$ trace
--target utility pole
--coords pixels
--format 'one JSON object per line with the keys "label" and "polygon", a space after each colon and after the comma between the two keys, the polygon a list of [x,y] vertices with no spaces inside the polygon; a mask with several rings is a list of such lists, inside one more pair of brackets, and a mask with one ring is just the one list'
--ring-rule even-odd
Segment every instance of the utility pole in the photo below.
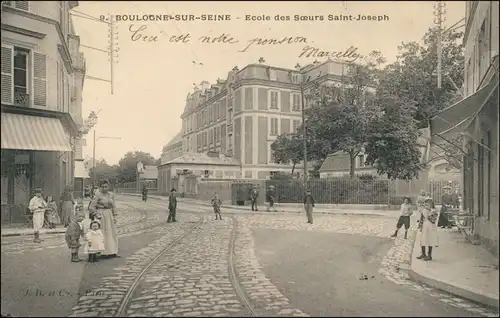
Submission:
{"label": "utility pole", "polygon": [[302,77],[300,85],[301,101],[302,105],[301,110],[302,119],[303,135],[303,155],[304,183],[305,191],[309,190],[308,189],[308,176],[307,155],[307,137],[306,132],[305,111],[305,102],[304,89],[303,84],[304,86],[304,81],[303,77]]}
{"label": "utility pole", "polygon": [[435,11],[434,12],[435,17],[434,22],[438,26],[437,35],[437,84],[439,90],[441,88],[442,78],[442,27],[443,23],[446,19],[445,15],[446,13],[446,4],[442,1],[438,1],[434,6]]}
{"label": "utility pole", "polygon": [[92,160],[93,164],[92,177],[92,183],[94,187],[95,185],[95,181],[96,171],[95,173],[96,167],[95,159],[96,143],[96,131],[94,128],[93,135],[93,155]]}
{"label": "utility pole", "polygon": [[118,34],[114,20],[112,15],[109,15],[109,52],[110,72],[110,76],[111,94],[115,93],[114,92],[114,73],[115,55],[116,53],[116,58],[118,58],[118,53],[119,49],[117,48],[118,42],[114,42],[118,40]]}

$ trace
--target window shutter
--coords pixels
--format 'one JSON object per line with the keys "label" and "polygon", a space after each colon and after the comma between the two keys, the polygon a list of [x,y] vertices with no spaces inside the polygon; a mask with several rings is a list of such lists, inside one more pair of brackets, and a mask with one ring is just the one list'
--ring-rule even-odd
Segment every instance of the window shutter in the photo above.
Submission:
{"label": "window shutter", "polygon": [[11,46],[7,46],[2,44],[1,51],[1,102],[6,103],[13,104],[13,97],[14,93],[13,86],[13,54],[14,48]]}
{"label": "window shutter", "polygon": [[29,1],[15,1],[15,6],[17,9],[26,10],[24,11],[29,11]]}
{"label": "window shutter", "polygon": [[33,71],[34,77],[34,104],[38,106],[46,106],[47,102],[46,103],[47,97],[47,82],[46,77],[47,73],[46,69],[47,65],[46,60],[46,55],[34,51],[33,57],[34,73]]}

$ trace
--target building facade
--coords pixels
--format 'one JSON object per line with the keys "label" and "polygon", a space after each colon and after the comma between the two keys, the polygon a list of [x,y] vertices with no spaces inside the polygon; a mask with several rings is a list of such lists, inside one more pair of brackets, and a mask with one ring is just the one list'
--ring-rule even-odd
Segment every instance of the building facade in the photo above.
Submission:
{"label": "building facade", "polygon": [[1,31],[2,57],[1,117],[2,185],[2,220],[22,217],[35,187],[41,187],[45,195],[59,197],[65,185],[73,185],[75,165],[81,164],[83,140],[80,130],[82,123],[82,95],[85,73],[85,59],[79,50],[80,42],[73,26],[70,10],[79,5],[77,1],[2,1],[2,27]]}
{"label": "building facade", "polygon": [[498,200],[498,131],[499,127],[498,94],[499,3],[495,1],[467,1],[466,6],[465,31],[464,38],[465,54],[464,99],[439,113],[431,122],[433,142],[443,142],[458,134],[463,137],[461,148],[464,154],[463,160],[464,208],[473,216],[471,230],[472,234],[491,250],[494,254],[498,255],[499,227]]}
{"label": "building facade", "polygon": [[[287,69],[269,66],[261,59],[258,64],[250,64],[240,70],[236,67],[231,70],[225,80],[218,79],[215,84],[203,83],[187,96],[185,109],[182,115],[182,141],[183,153],[197,153],[216,152],[232,158],[241,163],[241,177],[245,179],[267,179],[272,173],[291,172],[292,164],[278,164],[273,161],[271,145],[279,135],[294,132],[302,123],[301,114],[302,106],[300,90],[301,81],[308,79],[304,87],[306,89],[317,83],[324,85],[340,85],[346,67],[345,63],[329,60],[322,63],[316,62],[305,67],[297,65],[295,69]],[[295,171],[302,173],[301,168],[297,164]]]}
{"label": "building facade", "polygon": [[172,160],[179,157],[184,153],[184,149],[182,136],[183,132],[179,132],[168,144],[166,144],[162,150],[161,162],[162,164]]}

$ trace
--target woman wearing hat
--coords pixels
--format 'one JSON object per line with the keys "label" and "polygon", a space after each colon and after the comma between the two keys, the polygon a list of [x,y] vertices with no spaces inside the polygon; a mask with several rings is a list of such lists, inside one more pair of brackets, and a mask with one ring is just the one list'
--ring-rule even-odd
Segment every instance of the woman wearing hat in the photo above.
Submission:
{"label": "woman wearing hat", "polygon": [[447,227],[451,227],[451,223],[449,222],[448,215],[448,209],[452,207],[453,203],[453,198],[451,194],[451,187],[449,186],[445,186],[444,188],[445,192],[442,196],[442,198],[441,203],[442,203],[439,215],[438,226],[443,228]]}
{"label": "woman wearing hat", "polygon": [[34,234],[34,238],[33,242],[37,243],[41,243],[43,241],[39,237],[39,230],[43,227],[45,215],[45,212],[48,207],[47,203],[45,201],[42,197],[42,188],[36,188],[34,197],[30,200],[29,205],[29,209],[33,215],[32,223],[33,223]]}
{"label": "woman wearing hat", "polygon": [[75,201],[74,200],[71,186],[67,185],[65,187],[60,199],[62,203],[62,207],[61,220],[65,228],[66,227],[72,222],[72,221],[74,217],[74,205]]}

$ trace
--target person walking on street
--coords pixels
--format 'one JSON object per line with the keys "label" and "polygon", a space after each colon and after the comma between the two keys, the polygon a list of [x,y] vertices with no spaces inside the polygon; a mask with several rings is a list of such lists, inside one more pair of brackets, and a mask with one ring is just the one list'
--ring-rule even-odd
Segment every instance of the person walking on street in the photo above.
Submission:
{"label": "person walking on street", "polygon": [[397,234],[400,228],[404,225],[405,227],[405,232],[404,239],[407,239],[407,236],[408,230],[410,226],[410,218],[413,213],[413,209],[411,204],[411,200],[409,197],[405,197],[402,204],[401,205],[400,212],[400,216],[397,223],[395,233],[390,237],[397,237]]}
{"label": "person walking on street", "polygon": [[216,218],[216,220],[222,220],[221,213],[221,208],[222,202],[217,193],[215,192],[211,200],[211,203],[213,207]]}
{"label": "person walking on street", "polygon": [[267,208],[267,212],[268,212],[272,209],[275,211],[273,212],[277,212],[277,210],[274,205],[275,203],[276,198],[275,187],[272,185],[270,185],[267,194],[267,199],[269,203],[268,207]]}
{"label": "person walking on street", "polygon": [[313,224],[313,209],[315,205],[313,196],[312,195],[310,190],[307,190],[305,195],[304,198],[304,206],[306,213],[308,222],[306,223]]}
{"label": "person walking on street", "polygon": [[38,243],[42,243],[40,242],[44,241],[39,238],[39,232],[42,228],[44,224],[45,214],[46,209],[47,211],[48,205],[42,197],[42,188],[36,188],[34,197],[30,200],[29,205],[29,209],[33,216],[32,220],[34,232],[34,237],[33,242]]}
{"label": "person walking on street", "polygon": [[176,195],[176,190],[177,189],[173,188],[171,189],[171,193],[169,197],[169,206],[168,204],[169,213],[167,221],[167,223],[173,222],[177,222],[176,217],[177,199],[175,193]]}
{"label": "person walking on street", "polygon": [[256,186],[254,186],[250,194],[251,201],[252,207],[252,211],[258,211],[257,205],[257,201],[259,194]]}
{"label": "person walking on street", "polygon": [[[422,216],[421,220],[423,219],[421,227],[421,237],[420,241],[421,249],[421,255],[416,258],[427,261],[432,260],[432,249],[438,245],[437,221],[438,217],[438,213],[435,207],[433,200],[429,197],[425,202],[425,206],[422,210]],[[427,254],[426,251],[426,246],[427,248]]]}

